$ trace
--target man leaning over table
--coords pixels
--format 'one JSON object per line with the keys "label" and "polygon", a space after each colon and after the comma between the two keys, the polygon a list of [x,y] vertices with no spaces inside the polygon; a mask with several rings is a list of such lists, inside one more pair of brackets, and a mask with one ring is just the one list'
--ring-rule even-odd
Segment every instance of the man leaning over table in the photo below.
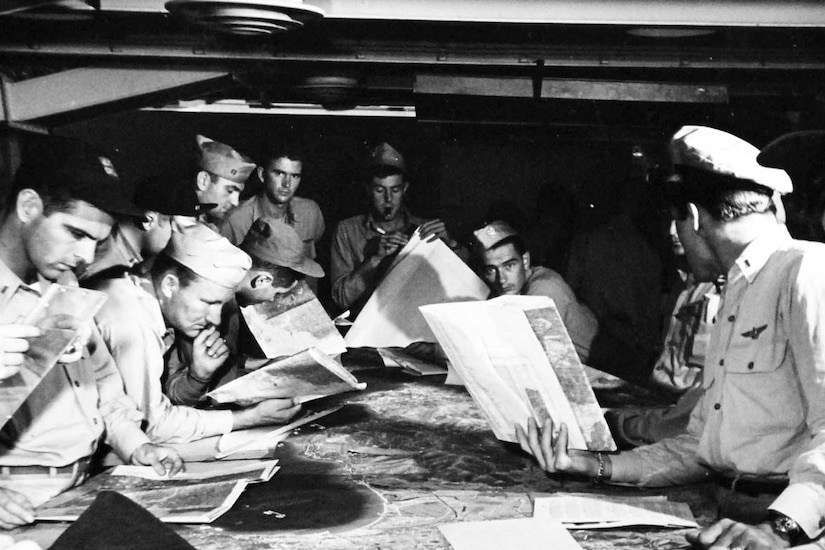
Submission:
{"label": "man leaning over table", "polygon": [[[120,377],[99,336],[92,330],[92,339],[84,351],[62,359],[43,379],[0,433],[0,527],[9,528],[32,522],[34,507],[86,479],[91,459],[105,433],[106,440],[123,460],[152,466],[161,474],[175,474],[182,466],[179,455],[170,449],[153,445],[139,427],[140,415],[133,401],[124,395]],[[93,260],[96,246],[108,237],[114,222],[112,214],[139,215],[123,194],[117,174],[109,159],[79,142],[49,138],[38,157],[27,160],[19,169],[0,224],[0,316],[13,310],[29,312],[52,281],[76,285],[75,272]],[[0,368],[6,378],[20,368],[28,343],[25,338],[39,335],[38,328],[17,324],[13,318],[0,325]]]}
{"label": "man leaning over table", "polygon": [[728,133],[705,127],[685,126],[670,141],[675,173],[668,185],[678,233],[694,272],[705,270],[726,275],[727,281],[706,356],[702,396],[691,417],[685,434],[612,456],[567,449],[567,426],[555,431],[551,421],[539,429],[532,420],[526,431],[516,428],[520,443],[549,472],[578,473],[613,482],[653,487],[716,480],[720,521],[687,536],[697,547],[760,550],[794,546],[820,537],[825,526],[825,294],[825,245],[792,239],[776,216],[775,196],[793,190],[786,172],[757,165],[758,149]]}
{"label": "man leaning over table", "polygon": [[[156,442],[183,443],[254,426],[287,422],[301,408],[290,398],[268,400],[241,410],[206,410],[175,404],[163,390],[163,380],[170,395],[180,394],[179,403],[196,400],[211,387],[213,378],[229,356],[228,346],[218,330],[223,305],[233,297],[235,289],[251,266],[250,258],[226,239],[202,223],[183,227],[175,224],[169,244],[154,262],[148,277],[129,275],[107,281],[99,288],[110,296],[96,317],[96,322],[123,378],[126,393],[136,400],[144,418],[146,433]],[[177,352],[176,339],[192,339],[191,361],[174,363],[169,360]],[[177,370],[170,369],[170,362],[178,366]]]}

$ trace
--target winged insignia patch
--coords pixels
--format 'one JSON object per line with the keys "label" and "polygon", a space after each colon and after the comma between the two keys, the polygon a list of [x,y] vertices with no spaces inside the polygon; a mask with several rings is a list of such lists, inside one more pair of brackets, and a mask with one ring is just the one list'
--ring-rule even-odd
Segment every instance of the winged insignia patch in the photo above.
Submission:
{"label": "winged insignia patch", "polygon": [[741,334],[743,337],[750,338],[754,340],[757,340],[763,331],[767,328],[768,324],[766,324],[759,327],[755,327]]}

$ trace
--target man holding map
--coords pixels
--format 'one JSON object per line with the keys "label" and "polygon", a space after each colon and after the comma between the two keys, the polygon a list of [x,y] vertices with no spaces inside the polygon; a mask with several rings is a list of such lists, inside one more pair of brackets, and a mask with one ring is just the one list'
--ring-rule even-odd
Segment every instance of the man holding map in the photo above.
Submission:
{"label": "man holding map", "polygon": [[775,549],[797,545],[821,537],[825,521],[825,325],[822,321],[825,304],[825,245],[792,239],[776,216],[778,195],[792,192],[792,184],[785,171],[759,166],[755,147],[728,133],[705,127],[685,126],[670,141],[675,175],[668,184],[672,214],[693,273],[725,274],[727,280],[706,355],[702,396],[691,417],[685,434],[613,456],[567,449],[567,426],[555,431],[551,421],[539,429],[532,420],[526,431],[517,427],[521,447],[535,456],[545,471],[588,474],[597,479],[650,487],[716,480],[721,520],[687,538],[701,548]]}
{"label": "man holding map", "polygon": [[371,151],[369,159],[369,173],[365,188],[371,200],[369,213],[342,220],[335,230],[331,250],[332,299],[342,309],[349,309],[357,313],[378,285],[394,256],[408,241],[418,226],[422,238],[440,238],[454,250],[459,246],[451,239],[443,222],[438,219],[427,221],[412,214],[406,209],[405,198],[409,185],[406,176],[406,165],[403,156],[389,144],[383,142]]}

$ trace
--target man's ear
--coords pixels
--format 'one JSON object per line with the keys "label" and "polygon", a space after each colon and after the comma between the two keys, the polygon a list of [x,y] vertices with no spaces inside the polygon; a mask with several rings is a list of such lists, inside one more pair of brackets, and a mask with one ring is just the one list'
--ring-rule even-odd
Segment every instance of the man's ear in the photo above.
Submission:
{"label": "man's ear", "polygon": [[172,273],[168,272],[163,275],[161,280],[160,289],[162,294],[166,299],[170,299],[180,288],[180,282],[177,276]]}
{"label": "man's ear", "polygon": [[692,227],[693,231],[698,233],[700,226],[700,219],[699,208],[695,203],[689,202],[687,205],[687,211],[688,217],[691,222]]}
{"label": "man's ear", "polygon": [[525,271],[529,271],[531,267],[531,263],[530,252],[528,251],[522,255],[522,260]]}
{"label": "man's ear", "polygon": [[257,170],[257,175],[259,180],[263,183],[264,181],[264,177],[265,171],[263,167],[262,166],[258,166],[256,172]]}
{"label": "man's ear", "polygon": [[405,181],[402,194],[405,196],[409,188],[409,182],[407,182]]}
{"label": "man's ear", "polygon": [[271,286],[274,279],[270,273],[266,272],[258,272],[260,273],[251,279],[250,284],[252,289],[256,290],[267,287]]}
{"label": "man's ear", "polygon": [[29,188],[21,190],[17,195],[16,200],[16,213],[21,222],[25,224],[32,222],[41,216],[44,211],[44,207],[43,200],[37,192]]}
{"label": "man's ear", "polygon": [[159,214],[154,211],[146,211],[145,213],[143,222],[141,224],[141,229],[145,232],[147,232],[159,224]]}
{"label": "man's ear", "polygon": [[208,172],[202,170],[197,173],[196,179],[196,185],[198,190],[202,192],[207,190],[207,189],[211,183],[211,178]]}

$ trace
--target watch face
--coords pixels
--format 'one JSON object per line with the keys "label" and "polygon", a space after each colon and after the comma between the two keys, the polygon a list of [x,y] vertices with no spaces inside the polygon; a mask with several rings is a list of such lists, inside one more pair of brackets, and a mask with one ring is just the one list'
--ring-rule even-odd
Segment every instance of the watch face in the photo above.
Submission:
{"label": "watch face", "polygon": [[772,520],[772,526],[775,532],[781,535],[784,535],[793,540],[801,534],[801,529],[795,521],[788,517],[783,515],[776,515]]}

